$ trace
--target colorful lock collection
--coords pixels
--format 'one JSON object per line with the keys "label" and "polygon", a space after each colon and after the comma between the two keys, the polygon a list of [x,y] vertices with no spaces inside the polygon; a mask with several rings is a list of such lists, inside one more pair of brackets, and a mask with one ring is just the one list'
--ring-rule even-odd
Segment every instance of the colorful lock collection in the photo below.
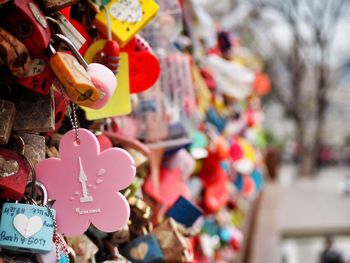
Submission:
{"label": "colorful lock collection", "polygon": [[[250,210],[263,188],[266,174],[263,155],[265,145],[261,96],[266,95],[271,87],[262,67],[246,67],[249,63],[234,55],[241,47],[238,36],[217,31],[216,46],[209,47],[200,41],[195,22],[199,14],[191,13],[191,1],[165,0],[67,0],[63,1],[47,0],[6,0],[0,2],[0,67],[0,196],[1,206],[0,233],[0,262],[78,262],[143,262],[147,263],[176,262],[237,262],[244,250],[250,230],[245,228]],[[220,45],[223,37],[228,41],[229,47]]]}

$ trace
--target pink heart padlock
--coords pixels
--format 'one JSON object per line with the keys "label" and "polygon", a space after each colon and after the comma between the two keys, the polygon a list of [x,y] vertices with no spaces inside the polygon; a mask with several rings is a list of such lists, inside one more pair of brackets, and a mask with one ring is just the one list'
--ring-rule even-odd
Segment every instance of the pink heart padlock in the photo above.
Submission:
{"label": "pink heart padlock", "polygon": [[92,82],[96,88],[104,95],[90,107],[94,109],[99,109],[105,106],[109,100],[113,95],[116,89],[117,85],[117,80],[114,74],[110,69],[103,65],[98,63],[92,63],[88,65],[87,72],[90,75]]}

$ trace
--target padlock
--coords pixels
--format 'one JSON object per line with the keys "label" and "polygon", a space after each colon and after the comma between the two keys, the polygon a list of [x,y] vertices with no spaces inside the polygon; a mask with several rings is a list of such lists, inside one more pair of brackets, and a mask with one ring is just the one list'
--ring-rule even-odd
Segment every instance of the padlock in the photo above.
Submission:
{"label": "padlock", "polygon": [[55,34],[53,37],[62,41],[73,52],[74,56],[61,52],[56,52],[50,44],[51,49],[54,54],[50,59],[50,64],[57,77],[62,84],[68,96],[72,101],[81,106],[84,106],[96,109],[102,108],[112,96],[117,86],[114,74],[106,67],[97,63],[92,63],[88,65],[69,39],[63,35],[59,34]]}
{"label": "padlock", "polygon": [[31,198],[27,198],[33,204],[13,203],[7,202],[3,204],[0,226],[0,247],[11,250],[38,253],[47,253],[51,251],[52,247],[52,242],[56,224],[55,221],[55,210],[48,207],[47,205],[48,197],[46,189],[44,185],[38,182],[30,182],[34,185],[35,191],[39,188],[42,195],[41,205],[36,205],[33,191]]}
{"label": "padlock", "polygon": [[134,263],[160,263],[164,261],[164,256],[158,242],[156,238],[153,234],[147,234],[136,238],[129,242],[124,246],[120,248],[120,254],[121,254]]}
{"label": "padlock", "polygon": [[14,103],[10,102],[11,101],[0,100],[0,143],[1,145],[9,143],[8,142],[13,126],[15,118],[16,111]]}
{"label": "padlock", "polygon": [[168,218],[157,226],[152,232],[155,236],[158,241],[162,251],[164,255],[164,262],[180,262],[188,246],[186,238],[177,230],[178,226],[174,219]]}
{"label": "padlock", "polygon": [[197,206],[182,196],[180,196],[169,210],[167,211],[166,216],[169,217],[174,218],[177,222],[182,224],[186,226],[187,227],[191,227],[194,223],[203,213],[201,209]]}
{"label": "padlock", "polygon": [[24,156],[35,166],[40,162],[45,159],[46,151],[45,138],[46,137],[35,134],[33,134],[25,133],[20,135],[24,142],[25,146]]}
{"label": "padlock", "polygon": [[50,92],[50,89],[54,81],[55,77],[53,72],[48,64],[48,57],[44,55],[40,55],[32,59],[29,66],[29,70],[27,74],[22,78],[15,78],[15,81],[19,84],[33,91],[41,94],[46,95]]}
{"label": "padlock", "polygon": [[11,5],[8,6],[8,10],[6,10],[3,13],[2,21],[7,30],[13,34],[17,38],[22,41],[32,55],[40,55],[48,47],[51,35],[51,31],[45,16],[39,8],[36,3],[31,0],[14,0]]}
{"label": "padlock", "polygon": [[31,171],[31,167],[29,161],[25,158],[24,153],[24,142],[21,137],[17,137],[17,143],[21,143],[23,145],[19,145],[20,150],[16,151],[3,148],[0,148],[0,198],[5,199],[13,200],[17,200],[21,198],[24,194],[27,183],[28,178]]}
{"label": "padlock", "polygon": [[17,39],[4,29],[0,27],[0,47],[2,51],[0,55],[1,59],[7,67],[11,73],[13,75],[19,78],[23,77],[29,72],[29,68],[31,60],[29,55],[29,51],[23,43]]}
{"label": "padlock", "polygon": [[55,125],[54,114],[53,91],[51,89],[48,95],[43,95],[36,93],[30,91],[21,87],[13,87],[12,90],[14,95],[12,99],[15,104],[17,112],[13,129],[17,132],[26,132],[31,133],[42,132],[46,132],[54,130]]}

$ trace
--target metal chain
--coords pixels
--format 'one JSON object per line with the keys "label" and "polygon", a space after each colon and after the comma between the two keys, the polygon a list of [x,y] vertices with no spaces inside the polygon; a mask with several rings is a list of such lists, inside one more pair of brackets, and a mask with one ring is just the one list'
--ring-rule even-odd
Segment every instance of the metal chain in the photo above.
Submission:
{"label": "metal chain", "polygon": [[77,143],[80,143],[79,133],[78,129],[79,127],[77,115],[76,111],[76,105],[72,102],[68,101],[68,100],[65,95],[66,94],[64,89],[59,81],[56,81],[57,85],[59,88],[61,92],[62,97],[66,108],[69,112],[69,116],[70,120],[72,126],[75,131],[75,139]]}
{"label": "metal chain", "polygon": [[[54,228],[53,237],[54,242],[56,251],[56,257],[58,263],[61,255],[59,246],[65,247],[65,246],[59,239],[57,231],[57,225],[56,220],[52,212],[52,211],[49,206],[45,206],[48,210],[50,216],[52,220]],[[64,253],[66,253],[68,263],[70,262],[69,256],[67,252],[63,250]]]}

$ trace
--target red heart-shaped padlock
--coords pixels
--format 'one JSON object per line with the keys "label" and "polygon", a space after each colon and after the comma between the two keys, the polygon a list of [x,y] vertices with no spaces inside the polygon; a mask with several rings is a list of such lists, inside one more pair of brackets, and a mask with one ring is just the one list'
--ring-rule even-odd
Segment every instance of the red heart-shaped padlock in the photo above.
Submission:
{"label": "red heart-shaped padlock", "polygon": [[126,46],[120,51],[127,52],[129,56],[129,67],[130,89],[130,93],[139,93],[144,91],[152,87],[158,79],[160,75],[160,65],[159,61],[155,55],[151,51],[148,44],[141,37],[137,36]]}
{"label": "red heart-shaped padlock", "polygon": [[19,200],[24,194],[27,183],[28,177],[31,170],[30,164],[26,158],[22,155],[16,152],[12,151],[0,147],[0,199]]}

